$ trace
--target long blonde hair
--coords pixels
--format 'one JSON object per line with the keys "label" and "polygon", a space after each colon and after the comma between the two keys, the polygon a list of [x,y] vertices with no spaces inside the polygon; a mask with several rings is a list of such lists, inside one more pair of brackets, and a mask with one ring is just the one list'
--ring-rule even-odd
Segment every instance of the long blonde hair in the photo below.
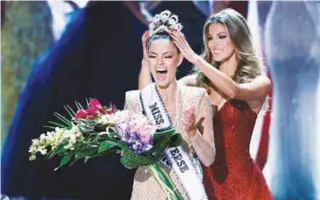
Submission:
{"label": "long blonde hair", "polygon": [[[236,11],[232,9],[228,8],[212,16],[207,19],[203,28],[203,37],[204,47],[203,58],[214,67],[219,69],[219,65],[213,61],[212,55],[208,47],[208,36],[209,28],[211,24],[219,23],[225,25],[229,32],[231,40],[235,48],[238,64],[236,72],[232,79],[238,83],[244,83],[249,82],[257,76],[261,74],[261,61],[256,54],[253,47],[251,33],[245,19],[241,14]],[[210,80],[201,72],[197,71],[198,76],[197,77],[199,83],[203,84],[210,84]]]}

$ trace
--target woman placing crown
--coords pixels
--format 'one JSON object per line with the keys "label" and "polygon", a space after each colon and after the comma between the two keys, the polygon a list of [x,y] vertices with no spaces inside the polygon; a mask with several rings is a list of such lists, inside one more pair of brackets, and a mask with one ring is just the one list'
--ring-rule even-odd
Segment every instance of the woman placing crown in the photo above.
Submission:
{"label": "woman placing crown", "polygon": [[[199,88],[184,86],[177,83],[176,76],[177,67],[181,64],[183,57],[178,49],[173,42],[171,37],[168,32],[175,30],[181,30],[182,26],[178,22],[178,17],[169,11],[165,11],[160,14],[155,16],[149,28],[149,39],[145,51],[147,58],[147,63],[150,68],[155,83],[148,85],[141,90],[132,91],[126,92],[126,102],[125,107],[132,112],[140,112],[144,113],[158,125],[160,129],[174,127],[178,133],[182,133],[183,141],[181,146],[167,149],[161,162],[164,167],[173,181],[177,190],[181,193],[184,199],[197,200],[204,200],[208,199],[202,181],[203,174],[200,162],[206,166],[210,166],[213,162],[215,158],[215,152],[212,122],[213,114],[209,98],[206,92],[203,88]],[[132,195],[131,199],[136,200],[162,200],[166,199],[167,195],[154,178],[144,167],[140,167],[135,173]]]}
{"label": "woman placing crown", "polygon": [[[263,175],[260,169],[252,159],[249,152],[249,146],[253,130],[258,113],[261,109],[268,93],[271,87],[270,80],[266,77],[261,75],[261,62],[255,53],[252,42],[250,30],[244,17],[233,9],[226,9],[218,13],[209,17],[204,25],[203,36],[205,49],[203,58],[199,56],[192,50],[183,33],[179,30],[170,32],[170,35],[181,53],[188,61],[194,65],[197,73],[192,75],[187,76],[179,81],[180,84],[205,88],[208,93],[213,107],[216,112],[213,121],[215,136],[216,158],[213,164],[209,167],[204,168],[204,183],[208,196],[218,199],[239,200],[269,200],[273,198]],[[149,73],[146,70],[151,66],[143,65],[139,79],[139,87],[142,88],[151,81]]]}

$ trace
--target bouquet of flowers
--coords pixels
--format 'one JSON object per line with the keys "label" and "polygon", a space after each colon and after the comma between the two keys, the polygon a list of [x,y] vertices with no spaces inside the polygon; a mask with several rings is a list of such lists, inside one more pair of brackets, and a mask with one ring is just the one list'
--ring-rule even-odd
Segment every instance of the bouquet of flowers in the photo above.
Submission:
{"label": "bouquet of flowers", "polygon": [[181,195],[176,189],[172,181],[160,164],[159,161],[164,151],[168,147],[174,147],[180,145],[182,140],[181,134],[176,133],[174,129],[164,130],[157,132],[157,126],[152,123],[146,116],[136,113],[131,113],[126,110],[117,110],[113,104],[109,107],[101,105],[97,99],[91,99],[87,104],[87,109],[83,108],[80,103],[76,102],[77,112],[74,112],[70,106],[64,106],[70,116],[71,120],[57,113],[53,113],[60,121],[60,123],[50,121],[51,126],[45,126],[54,130],[41,134],[39,138],[33,139],[29,150],[30,156],[29,160],[35,160],[37,152],[44,155],[49,159],[55,156],[61,156],[60,164],[55,170],[65,165],[70,164],[82,159],[86,162],[93,157],[102,156],[110,152],[115,152],[121,155],[121,163],[126,167],[130,169],[145,166],[155,178],[164,190],[170,199],[182,199]]}

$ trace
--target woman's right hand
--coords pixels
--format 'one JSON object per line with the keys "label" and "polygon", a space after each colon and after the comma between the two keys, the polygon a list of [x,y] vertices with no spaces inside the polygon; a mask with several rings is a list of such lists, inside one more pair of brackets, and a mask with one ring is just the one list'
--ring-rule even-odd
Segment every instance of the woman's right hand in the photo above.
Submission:
{"label": "woman's right hand", "polygon": [[144,61],[146,62],[148,61],[148,57],[147,48],[149,36],[149,31],[145,31],[143,35],[142,36],[141,41],[142,39],[143,51],[143,63]]}

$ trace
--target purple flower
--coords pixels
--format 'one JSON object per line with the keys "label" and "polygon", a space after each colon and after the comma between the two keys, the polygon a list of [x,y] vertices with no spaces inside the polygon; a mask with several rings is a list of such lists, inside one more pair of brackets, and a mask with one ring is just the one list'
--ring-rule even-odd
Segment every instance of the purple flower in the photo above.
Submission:
{"label": "purple flower", "polygon": [[124,121],[117,121],[115,127],[117,132],[122,139],[128,146],[131,149],[136,153],[139,154],[143,153],[151,149],[153,144],[153,134],[157,131],[157,127],[148,120],[148,118],[143,115],[135,114],[131,114],[133,115],[130,115],[128,120]]}

